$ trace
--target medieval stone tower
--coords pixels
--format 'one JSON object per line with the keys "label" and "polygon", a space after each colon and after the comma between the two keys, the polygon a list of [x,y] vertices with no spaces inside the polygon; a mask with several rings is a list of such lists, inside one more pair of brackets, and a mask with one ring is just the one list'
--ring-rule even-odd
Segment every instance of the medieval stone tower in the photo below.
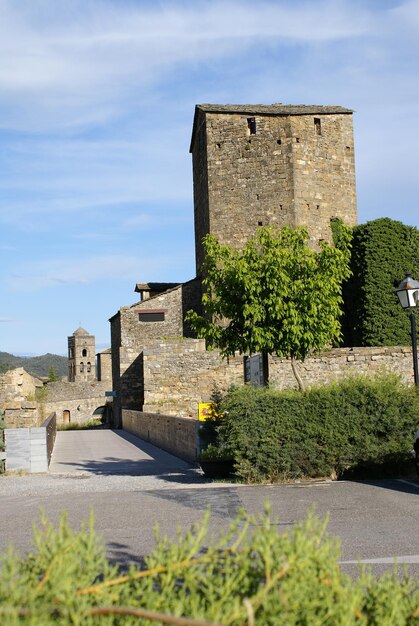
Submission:
{"label": "medieval stone tower", "polygon": [[69,382],[82,382],[80,381],[93,382],[96,380],[95,353],[95,337],[82,328],[80,326],[72,335],[68,337],[68,365],[69,369],[68,378]]}
{"label": "medieval stone tower", "polygon": [[271,105],[196,105],[190,152],[193,157],[196,266],[198,276],[203,259],[202,238],[208,233],[214,234],[220,243],[240,249],[260,225],[289,226],[307,226],[312,241],[331,240],[330,219],[338,216],[350,227],[357,222],[352,111],[339,106]]}

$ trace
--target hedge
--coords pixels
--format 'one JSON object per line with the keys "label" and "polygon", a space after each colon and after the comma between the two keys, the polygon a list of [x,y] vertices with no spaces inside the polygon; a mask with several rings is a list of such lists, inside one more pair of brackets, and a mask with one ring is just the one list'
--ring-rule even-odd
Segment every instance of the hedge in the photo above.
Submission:
{"label": "hedge", "polygon": [[284,480],[306,477],[381,476],[413,471],[411,455],[414,432],[419,424],[419,395],[414,387],[407,388],[394,375],[381,375],[376,378],[360,377],[321,387],[309,389],[305,392],[262,389],[245,386],[229,393],[221,406],[225,414],[218,431],[220,445],[228,447],[235,461],[237,475],[248,482]]}
{"label": "hedge", "polygon": [[413,278],[419,279],[419,230],[388,218],[381,218],[355,227],[352,245],[351,267],[353,274],[343,289],[344,304],[343,331],[345,345],[353,346],[411,345],[409,315],[402,309],[394,290],[405,276],[406,271],[410,272]]}
{"label": "hedge", "polygon": [[278,533],[278,520],[271,520],[268,511],[253,518],[243,512],[232,522],[227,532],[213,539],[208,536],[206,520],[175,540],[157,536],[157,547],[144,560],[143,569],[132,567],[126,575],[107,561],[104,548],[91,523],[76,533],[62,516],[57,529],[44,518],[40,529],[35,532],[34,551],[22,558],[10,549],[0,566],[0,622],[2,626],[101,625],[148,625],[173,624],[188,626],[415,626],[419,617],[419,589],[417,583],[406,575],[399,579],[396,572],[377,579],[365,570],[353,581],[339,569],[339,548],[337,542],[327,536],[325,524],[312,515],[285,532]]}

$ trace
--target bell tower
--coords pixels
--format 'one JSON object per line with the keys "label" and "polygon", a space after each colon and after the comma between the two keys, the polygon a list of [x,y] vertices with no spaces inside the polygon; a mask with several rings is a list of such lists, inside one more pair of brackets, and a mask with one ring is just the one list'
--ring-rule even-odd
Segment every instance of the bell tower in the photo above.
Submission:
{"label": "bell tower", "polygon": [[72,335],[68,337],[68,378],[69,382],[94,382],[96,378],[95,351],[95,337],[91,335],[80,326]]}

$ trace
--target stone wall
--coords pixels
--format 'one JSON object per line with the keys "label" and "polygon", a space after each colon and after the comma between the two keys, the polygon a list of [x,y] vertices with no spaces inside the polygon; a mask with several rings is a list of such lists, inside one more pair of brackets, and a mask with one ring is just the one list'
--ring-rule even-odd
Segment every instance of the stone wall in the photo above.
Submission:
{"label": "stone wall", "polygon": [[[144,378],[145,396],[144,411],[148,412],[197,418],[198,403],[210,401],[214,388],[225,391],[233,384],[240,385],[244,382],[243,360],[240,356],[227,361],[222,360],[218,351],[205,352],[205,341],[194,339],[160,341],[144,348]],[[361,374],[373,375],[378,372],[386,370],[400,375],[406,384],[413,384],[412,348],[404,347],[384,347],[382,348],[344,348],[325,351],[314,357],[309,357],[299,366],[301,377],[307,387],[329,383],[352,375]],[[289,360],[271,356],[269,362],[270,374],[270,383],[273,387],[281,389],[298,388]]]}
{"label": "stone wall", "polygon": [[145,392],[144,411],[148,412],[197,418],[198,412],[198,403],[209,401],[215,388],[225,392],[232,384],[241,384],[243,380],[243,357],[232,358],[227,362],[222,360],[218,351],[205,351],[205,340],[195,339],[184,339],[182,340],[163,340],[146,346],[144,350],[144,382]]}
{"label": "stone wall", "polygon": [[[403,382],[410,385],[414,383],[412,349],[408,347],[391,347],[339,348],[322,352],[316,356],[307,358],[305,362],[299,365],[299,370],[303,381],[307,387],[325,384],[355,375],[373,375],[383,371],[391,372],[401,376]],[[270,364],[270,383],[276,388],[282,389],[297,388],[290,361],[276,357],[271,357]]]}
{"label": "stone wall", "polygon": [[153,414],[124,409],[122,412],[122,425],[123,429],[158,447],[187,461],[192,462],[196,460],[198,453],[198,430],[199,424],[196,420],[186,419],[170,415]]}
{"label": "stone wall", "polygon": [[276,227],[305,225],[313,239],[331,240],[330,219],[338,216],[349,225],[355,225],[357,221],[352,116],[348,110],[343,113],[331,113],[329,107],[319,107],[318,111],[307,114],[254,114],[256,134],[250,134],[248,119],[252,113],[215,111],[203,104],[202,108],[197,107],[191,149],[193,161],[196,254],[197,274],[203,260],[202,237],[210,231],[223,244],[240,249],[254,233],[258,226],[271,224]]}
{"label": "stone wall", "polygon": [[35,399],[36,390],[42,388],[43,384],[41,380],[29,374],[22,368],[17,368],[0,375],[0,410],[4,412],[5,424],[7,428],[34,427],[38,426],[42,418],[38,413],[38,408]]}
{"label": "stone wall", "polygon": [[[52,412],[55,412],[57,417],[57,424],[61,424],[68,421],[78,423],[89,421],[92,417],[95,410],[104,406],[108,399],[105,396],[105,391],[110,391],[108,382],[84,382],[72,383],[64,381],[48,383],[45,390],[45,397],[39,403],[39,411],[43,419]],[[70,413],[65,414],[66,410]]]}

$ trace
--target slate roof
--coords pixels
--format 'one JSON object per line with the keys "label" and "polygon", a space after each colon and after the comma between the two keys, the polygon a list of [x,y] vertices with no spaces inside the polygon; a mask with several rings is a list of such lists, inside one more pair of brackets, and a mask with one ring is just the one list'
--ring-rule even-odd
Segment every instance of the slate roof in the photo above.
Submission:
{"label": "slate roof", "polygon": [[240,113],[252,115],[301,115],[324,114],[350,114],[354,111],[340,106],[330,105],[292,105],[280,103],[275,103],[270,105],[256,104],[252,105],[248,104],[228,104],[224,105],[210,104],[197,104],[195,109],[199,109],[205,112],[224,113]]}

